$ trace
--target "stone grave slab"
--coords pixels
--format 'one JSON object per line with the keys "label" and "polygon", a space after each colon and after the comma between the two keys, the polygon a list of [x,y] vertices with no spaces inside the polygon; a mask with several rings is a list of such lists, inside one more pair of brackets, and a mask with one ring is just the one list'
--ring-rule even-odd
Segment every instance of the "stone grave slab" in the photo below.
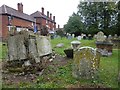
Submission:
{"label": "stone grave slab", "polygon": [[52,53],[52,49],[50,41],[50,38],[46,36],[37,36],[36,39],[36,43],[39,56],[44,56]]}

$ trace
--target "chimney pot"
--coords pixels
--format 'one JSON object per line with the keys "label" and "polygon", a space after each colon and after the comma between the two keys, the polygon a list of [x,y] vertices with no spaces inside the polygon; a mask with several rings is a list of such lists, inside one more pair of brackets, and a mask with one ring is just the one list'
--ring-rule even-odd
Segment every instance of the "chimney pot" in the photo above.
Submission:
{"label": "chimney pot", "polygon": [[49,11],[47,11],[47,16],[49,19]]}
{"label": "chimney pot", "polygon": [[53,21],[55,21],[55,16],[53,16]]}
{"label": "chimney pot", "polygon": [[44,15],[44,8],[42,6],[41,10],[42,8],[42,15]]}
{"label": "chimney pot", "polygon": [[22,13],[23,13],[23,4],[22,3],[18,3],[17,7],[18,5],[18,11]]}
{"label": "chimney pot", "polygon": [[60,27],[60,25],[58,25],[58,30]]}
{"label": "chimney pot", "polygon": [[52,14],[50,12],[50,18],[52,21]]}

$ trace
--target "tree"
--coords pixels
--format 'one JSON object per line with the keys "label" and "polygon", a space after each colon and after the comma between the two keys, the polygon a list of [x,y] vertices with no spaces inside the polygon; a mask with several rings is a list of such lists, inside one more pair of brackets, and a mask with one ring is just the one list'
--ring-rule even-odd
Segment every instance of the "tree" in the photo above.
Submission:
{"label": "tree", "polygon": [[61,29],[60,29],[56,31],[56,34],[60,36],[61,38],[65,36],[65,32]]}
{"label": "tree", "polygon": [[115,28],[116,25],[118,21],[117,20],[117,7],[115,3],[116,2],[80,2],[80,4],[78,6],[78,15],[80,15],[81,19],[84,24],[85,28],[84,26],[85,30],[84,28],[85,31],[84,32],[90,33],[92,28],[93,29],[94,29],[92,33],[94,32],[98,32],[96,31],[102,30],[106,35],[111,34],[115,31],[113,30],[110,29],[114,27],[115,30],[118,28]]}
{"label": "tree", "polygon": [[74,13],[73,13],[72,17],[71,15],[66,25],[64,25],[64,30],[68,33],[74,34],[73,33],[77,35],[77,34],[81,34],[82,28],[82,23],[80,19],[79,15],[78,15]]}

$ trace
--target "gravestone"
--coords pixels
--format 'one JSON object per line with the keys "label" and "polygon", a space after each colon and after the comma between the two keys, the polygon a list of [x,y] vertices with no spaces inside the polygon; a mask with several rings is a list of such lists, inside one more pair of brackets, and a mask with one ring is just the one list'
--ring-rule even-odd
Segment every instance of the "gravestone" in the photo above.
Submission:
{"label": "gravestone", "polygon": [[108,40],[107,36],[105,36],[103,32],[102,33],[101,31],[97,33],[96,46],[98,50],[101,54],[103,56],[108,56],[112,55],[112,49],[113,43],[109,41]]}
{"label": "gravestone", "polygon": [[43,65],[41,60],[40,62],[40,57],[43,57],[52,53],[52,50],[50,42],[50,37],[45,36],[41,36],[38,34],[36,33],[35,35],[33,32],[27,31],[20,31],[19,33],[14,35],[10,35],[8,38],[8,44],[7,42],[8,48],[8,63],[9,63],[8,67],[12,68],[12,70],[17,70],[19,68],[22,70],[20,71],[27,72],[32,71],[30,72],[38,71],[43,69]]}
{"label": "gravestone", "polygon": [[72,39],[71,33],[70,35],[69,33],[67,38],[69,39]]}
{"label": "gravestone", "polygon": [[108,42],[112,43],[112,36],[110,34],[107,39]]}
{"label": "gravestone", "polygon": [[26,48],[24,42],[25,44],[24,36],[22,35],[18,35],[14,36],[10,36],[8,39],[8,56],[10,61],[15,60],[22,60],[27,59],[27,53]]}
{"label": "gravestone", "polygon": [[60,48],[64,47],[64,43],[60,43],[56,45],[56,48]]}
{"label": "gravestone", "polygon": [[92,35],[90,34],[88,34],[88,40],[92,40]]}
{"label": "gravestone", "polygon": [[75,50],[79,48],[80,48],[80,43],[82,42],[76,41],[72,41],[71,44],[72,49],[76,49]]}
{"label": "gravestone", "polygon": [[102,42],[106,40],[106,37],[105,37],[103,32],[101,30],[99,33],[98,31],[96,38],[97,40],[95,41]]}
{"label": "gravestone", "polygon": [[43,56],[48,55],[52,53],[52,49],[50,41],[50,37],[42,36],[37,36],[36,38],[36,42],[39,56]]}
{"label": "gravestone", "polygon": [[35,36],[30,35],[29,39],[28,40],[28,44],[29,42],[28,48],[29,58],[35,60],[36,63],[40,62],[40,60],[37,49],[36,44]]}
{"label": "gravestone", "polygon": [[72,38],[76,37],[75,36],[75,34],[72,34]]}
{"label": "gravestone", "polygon": [[79,36],[78,35],[77,40],[81,40],[82,38],[83,37]]}
{"label": "gravestone", "polygon": [[92,78],[96,77],[98,72],[100,59],[100,55],[99,52],[98,52],[93,48],[89,47],[85,46],[87,47],[82,47],[75,51],[74,50],[74,55],[73,70],[73,76],[76,78],[93,79]]}

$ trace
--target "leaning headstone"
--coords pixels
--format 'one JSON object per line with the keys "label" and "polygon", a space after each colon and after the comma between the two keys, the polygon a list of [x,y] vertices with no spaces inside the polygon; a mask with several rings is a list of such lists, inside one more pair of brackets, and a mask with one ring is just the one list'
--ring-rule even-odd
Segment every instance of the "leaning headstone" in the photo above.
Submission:
{"label": "leaning headstone", "polygon": [[24,36],[22,35],[18,35],[14,36],[10,36],[8,39],[8,56],[10,61],[15,60],[22,60],[27,59],[27,57],[26,48],[24,42],[25,44]]}
{"label": "leaning headstone", "polygon": [[29,52],[28,50],[29,55],[29,59],[31,59],[35,60],[36,63],[40,62],[40,60],[36,46],[36,43],[35,36],[32,36],[30,35],[28,42],[29,43],[28,48]]}
{"label": "leaning headstone", "polygon": [[79,50],[74,51],[74,55],[73,70],[73,76],[76,78],[91,79],[95,78],[97,76],[98,72],[100,59],[100,55],[99,52],[97,52],[94,48],[90,47],[82,47],[78,49]]}
{"label": "leaning headstone", "polygon": [[52,49],[50,41],[50,37],[42,36],[37,36],[36,39],[37,48],[39,56],[43,56],[48,55],[52,53]]}

